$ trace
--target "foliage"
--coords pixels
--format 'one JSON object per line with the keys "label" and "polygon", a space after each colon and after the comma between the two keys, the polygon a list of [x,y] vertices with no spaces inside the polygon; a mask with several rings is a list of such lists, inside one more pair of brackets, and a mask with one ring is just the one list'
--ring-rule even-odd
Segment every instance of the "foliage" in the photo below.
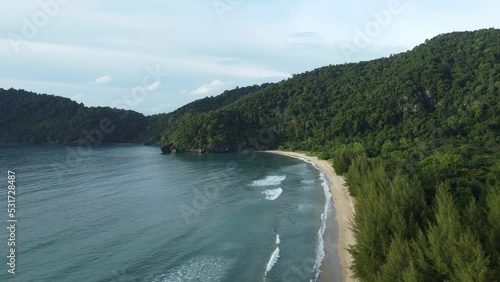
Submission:
{"label": "foliage", "polygon": [[335,169],[336,173],[340,174],[342,175],[346,173],[351,165],[352,162],[355,158],[357,154],[354,150],[350,149],[345,146],[344,146],[334,151],[333,165]]}
{"label": "foliage", "polygon": [[[271,84],[264,84],[260,86],[255,85],[227,91],[216,97],[207,97],[188,104],[169,114],[146,116],[136,112],[106,107],[85,107],[82,103],[78,103],[66,98],[44,94],[38,94],[23,90],[7,89],[9,90],[0,89],[0,125],[2,129],[0,133],[0,143],[27,143],[76,144],[83,141],[88,141],[95,144],[108,143],[148,143],[159,144],[162,133],[179,119],[183,118],[184,120],[193,115],[212,111],[231,103],[255,90],[266,87]],[[219,142],[216,138],[211,142]]]}
{"label": "foliage", "polygon": [[7,90],[0,89],[0,128],[0,143],[39,143],[62,144],[76,144],[84,140],[93,144],[108,143],[140,143],[144,138],[144,133],[149,125],[145,116],[133,111],[119,110],[106,107],[86,107],[69,99],[46,94],[40,95],[22,90],[11,89]]}

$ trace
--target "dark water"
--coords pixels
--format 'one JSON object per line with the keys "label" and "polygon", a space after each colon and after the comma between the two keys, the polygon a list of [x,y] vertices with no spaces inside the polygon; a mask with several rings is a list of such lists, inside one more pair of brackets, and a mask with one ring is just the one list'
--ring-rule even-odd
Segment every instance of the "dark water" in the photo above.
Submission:
{"label": "dark water", "polygon": [[[157,147],[137,146],[101,146],[93,149],[77,151],[61,146],[0,146],[1,191],[0,200],[0,250],[1,254],[0,281],[245,281],[308,281],[315,279],[318,260],[318,231],[322,225],[321,215],[325,208],[324,184],[319,171],[311,165],[296,159],[264,153],[207,155],[161,155]],[[16,235],[16,275],[8,274],[8,268],[7,191],[7,168],[16,172],[16,208],[17,212]]]}

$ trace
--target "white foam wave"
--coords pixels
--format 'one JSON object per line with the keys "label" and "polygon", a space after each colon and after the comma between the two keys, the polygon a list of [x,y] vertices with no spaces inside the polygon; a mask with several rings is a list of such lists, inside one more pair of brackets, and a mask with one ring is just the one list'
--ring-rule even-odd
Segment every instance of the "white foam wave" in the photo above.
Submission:
{"label": "white foam wave", "polygon": [[321,264],[325,256],[324,243],[324,236],[326,229],[327,222],[327,218],[328,214],[332,207],[332,195],[331,195],[328,183],[329,183],[327,177],[322,170],[320,174],[320,178],[322,181],[322,186],[324,191],[325,197],[325,202],[324,211],[321,215],[321,225],[318,231],[318,244],[316,249],[315,272],[316,273],[315,277],[315,281],[319,281],[318,280],[320,274],[320,270]]}
{"label": "white foam wave", "polygon": [[320,178],[322,181],[322,186],[324,190],[325,198],[325,202],[324,211],[321,216],[321,220],[322,222],[319,230],[318,231],[318,244],[316,250],[316,256],[314,269],[315,269],[315,281],[317,281],[319,277],[321,264],[325,256],[324,245],[324,235],[326,230],[326,226],[327,218],[328,213],[332,207],[332,196],[330,192],[329,186],[329,182],[324,173],[315,163],[306,159],[299,157],[291,155],[285,154],[288,156],[294,158],[299,159],[307,163],[311,164],[320,171]]}
{"label": "white foam wave", "polygon": [[178,267],[173,269],[165,274],[160,275],[154,278],[151,282],[173,282],[196,281],[203,281],[212,282],[221,281],[224,277],[226,273],[234,262],[234,260],[218,257],[197,257]]}
{"label": "white foam wave", "polygon": [[286,179],[286,175],[284,176],[267,176],[263,179],[257,180],[252,182],[251,186],[270,186],[279,185],[282,181]]}
{"label": "white foam wave", "polygon": [[266,190],[260,193],[266,195],[265,199],[268,200],[275,200],[282,194],[283,190],[280,188],[276,188],[278,189],[272,189]]}
{"label": "white foam wave", "polygon": [[280,253],[279,247],[277,247],[272,254],[268,263],[267,262],[266,271],[266,275],[269,272],[278,261],[279,257],[279,251]]}
{"label": "white foam wave", "polygon": [[303,184],[314,184],[315,182],[315,180],[301,180],[300,182]]}

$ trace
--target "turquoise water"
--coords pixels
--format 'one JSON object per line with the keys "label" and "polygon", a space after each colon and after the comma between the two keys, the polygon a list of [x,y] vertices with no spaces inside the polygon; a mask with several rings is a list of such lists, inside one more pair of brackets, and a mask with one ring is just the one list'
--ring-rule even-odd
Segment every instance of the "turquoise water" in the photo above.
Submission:
{"label": "turquoise water", "polygon": [[[219,281],[310,281],[316,278],[320,242],[318,232],[322,224],[321,216],[325,209],[324,183],[319,171],[309,164],[297,159],[265,153],[202,155],[160,155],[158,147],[138,146],[105,146],[79,151],[61,146],[0,146],[1,191],[0,200],[0,249],[3,262],[0,266],[0,281]],[[7,222],[7,169],[13,170],[17,176],[16,275],[7,274],[8,237]]]}

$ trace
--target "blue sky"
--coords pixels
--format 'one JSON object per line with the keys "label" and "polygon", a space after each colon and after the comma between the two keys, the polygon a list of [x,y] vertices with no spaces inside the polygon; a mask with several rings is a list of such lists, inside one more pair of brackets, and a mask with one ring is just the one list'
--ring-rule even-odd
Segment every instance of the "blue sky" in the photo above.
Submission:
{"label": "blue sky", "polygon": [[500,28],[500,2],[496,0],[469,1],[387,0],[353,0],[349,1],[311,0],[278,0],[274,1],[252,0],[185,0],[181,1],[159,0],[126,1],[113,0],[25,0],[3,2],[0,14],[0,88],[16,88],[68,97],[89,106],[110,106],[135,110],[147,114],[169,112],[193,100],[219,94],[226,89],[267,82],[276,82],[302,72],[326,65],[367,60],[405,51],[441,33],[494,27]]}

